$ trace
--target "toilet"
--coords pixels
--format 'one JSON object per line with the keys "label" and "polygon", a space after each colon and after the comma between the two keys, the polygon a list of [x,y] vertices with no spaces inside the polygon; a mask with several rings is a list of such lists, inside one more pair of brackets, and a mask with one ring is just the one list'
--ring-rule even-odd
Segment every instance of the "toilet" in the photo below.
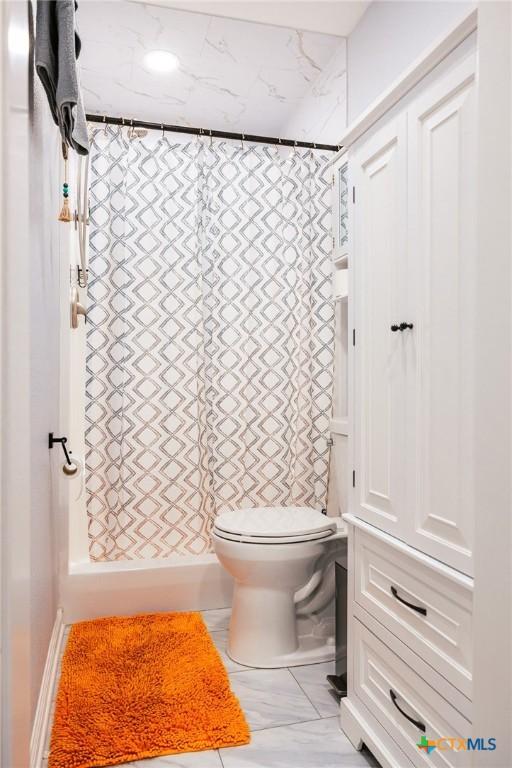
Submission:
{"label": "toilet", "polygon": [[216,518],[212,534],[213,545],[219,561],[235,580],[227,653],[232,660],[250,667],[272,668],[321,662],[334,658],[333,602],[334,592],[334,562],[347,544],[341,518],[330,518],[314,509],[305,507],[240,508],[221,514]]}

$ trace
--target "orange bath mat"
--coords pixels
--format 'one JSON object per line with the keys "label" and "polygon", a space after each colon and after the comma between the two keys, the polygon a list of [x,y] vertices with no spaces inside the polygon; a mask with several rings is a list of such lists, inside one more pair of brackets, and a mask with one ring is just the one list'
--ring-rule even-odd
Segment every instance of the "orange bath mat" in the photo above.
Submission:
{"label": "orange bath mat", "polygon": [[186,612],[107,618],[78,623],[72,627],[63,659],[50,748],[49,768],[87,768],[113,765],[155,756],[241,745],[249,742],[249,730],[238,701],[230,689],[229,679],[218,653],[199,613]]}

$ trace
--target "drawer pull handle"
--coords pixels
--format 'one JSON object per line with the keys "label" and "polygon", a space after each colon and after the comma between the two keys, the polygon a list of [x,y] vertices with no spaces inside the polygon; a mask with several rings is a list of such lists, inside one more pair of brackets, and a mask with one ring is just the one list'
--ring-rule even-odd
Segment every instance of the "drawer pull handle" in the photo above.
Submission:
{"label": "drawer pull handle", "polygon": [[391,585],[391,592],[395,599],[408,607],[424,616],[428,615],[427,614],[427,609],[416,605],[412,604],[399,596],[397,591],[395,587]]}
{"label": "drawer pull handle", "polygon": [[389,694],[393,704],[404,717],[417,728],[424,733],[427,730],[425,724],[418,720],[414,719],[404,712],[400,707],[397,702],[397,696],[394,691],[390,688]]}

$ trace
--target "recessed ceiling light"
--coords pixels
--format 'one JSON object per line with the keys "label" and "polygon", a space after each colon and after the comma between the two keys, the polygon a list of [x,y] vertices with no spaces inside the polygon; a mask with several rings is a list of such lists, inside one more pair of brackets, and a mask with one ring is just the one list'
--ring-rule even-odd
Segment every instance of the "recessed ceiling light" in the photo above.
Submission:
{"label": "recessed ceiling light", "polygon": [[160,73],[165,73],[173,71],[179,67],[179,59],[172,52],[161,50],[154,50],[156,51],[151,51],[144,57],[144,64],[146,68],[152,71]]}

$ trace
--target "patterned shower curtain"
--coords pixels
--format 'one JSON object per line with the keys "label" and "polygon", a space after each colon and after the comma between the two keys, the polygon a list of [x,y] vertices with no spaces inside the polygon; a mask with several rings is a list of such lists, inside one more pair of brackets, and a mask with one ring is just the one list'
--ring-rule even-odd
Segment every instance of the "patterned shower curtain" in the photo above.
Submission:
{"label": "patterned shower curtain", "polygon": [[128,140],[120,130],[95,130],[91,144],[90,273],[88,293],[86,404],[86,481],[91,559],[110,560],[165,557],[173,553],[198,554],[211,550],[210,531],[215,515],[237,507],[305,505],[321,508],[326,504],[329,449],[327,443],[332,400],[334,311],[331,293],[331,244],[330,187],[326,168],[328,157],[319,152],[282,150],[270,146],[201,141],[180,144],[166,138]]}

